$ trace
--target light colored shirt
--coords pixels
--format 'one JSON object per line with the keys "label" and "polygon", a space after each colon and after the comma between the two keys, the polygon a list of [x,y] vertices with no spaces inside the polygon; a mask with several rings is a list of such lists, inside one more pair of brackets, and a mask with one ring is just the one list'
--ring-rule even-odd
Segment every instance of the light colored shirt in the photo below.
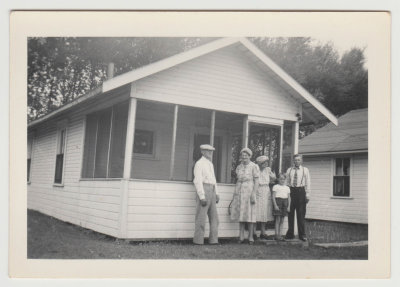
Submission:
{"label": "light colored shirt", "polygon": [[271,180],[275,180],[276,178],[275,174],[272,172],[270,167],[267,167],[262,170],[260,170],[259,184],[261,185],[265,185],[269,184]]}
{"label": "light colored shirt", "polygon": [[215,186],[215,191],[218,195],[216,180],[215,176],[214,169],[212,162],[203,156],[196,162],[194,169],[194,179],[193,181],[198,195],[201,200],[206,198],[205,197],[203,183],[212,184]]}
{"label": "light colored shirt", "polygon": [[288,198],[288,196],[290,193],[290,188],[288,186],[284,185],[277,184],[273,186],[273,192],[275,192],[275,197],[278,198]]}
{"label": "light colored shirt", "polygon": [[303,187],[305,188],[306,196],[309,200],[311,193],[311,181],[310,174],[308,168],[301,166],[300,165],[297,169],[297,179],[296,186],[293,181],[296,170],[296,167],[292,167],[288,169],[286,174],[287,178],[287,185],[291,187]]}

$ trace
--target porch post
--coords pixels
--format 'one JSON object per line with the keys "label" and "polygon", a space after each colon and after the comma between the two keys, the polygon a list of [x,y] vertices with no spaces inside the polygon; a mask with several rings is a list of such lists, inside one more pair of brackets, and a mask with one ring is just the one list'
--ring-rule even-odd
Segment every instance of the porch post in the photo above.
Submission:
{"label": "porch post", "polygon": [[134,138],[135,126],[136,114],[137,100],[134,96],[136,91],[134,83],[132,83],[131,87],[129,105],[126,136],[125,149],[124,164],[123,177],[121,181],[121,191],[120,208],[119,225],[119,229],[118,238],[127,238],[128,234],[127,223],[128,206],[129,190],[129,180],[131,176],[131,170],[133,150]]}
{"label": "porch post", "polygon": [[293,122],[292,130],[292,134],[293,140],[292,138],[293,146],[293,153],[296,154],[298,153],[299,137],[299,123],[297,120],[294,124]]}
{"label": "porch post", "polygon": [[278,167],[279,173],[282,173],[282,165],[283,157],[282,159],[283,155],[283,136],[284,130],[284,126],[283,123],[280,127],[280,140],[279,157],[279,169]]}
{"label": "porch post", "polygon": [[177,124],[178,114],[178,110],[179,106],[175,104],[174,111],[173,132],[172,137],[171,159],[170,164],[170,172],[169,179],[171,180],[173,179],[174,165],[175,157],[176,139]]}
{"label": "porch post", "polygon": [[127,127],[126,139],[125,150],[124,165],[124,169],[123,178],[128,180],[131,176],[131,171],[132,159],[133,149],[134,137],[135,127],[136,113],[137,99],[132,97],[132,90],[131,92],[131,96],[129,106],[128,118]]}
{"label": "porch post", "polygon": [[214,144],[215,125],[215,114],[216,114],[215,110],[213,110],[211,115],[211,119],[210,136],[210,145],[213,146]]}
{"label": "porch post", "polygon": [[248,115],[246,115],[243,120],[243,135],[242,144],[242,148],[248,147],[248,143],[249,129],[249,122]]}

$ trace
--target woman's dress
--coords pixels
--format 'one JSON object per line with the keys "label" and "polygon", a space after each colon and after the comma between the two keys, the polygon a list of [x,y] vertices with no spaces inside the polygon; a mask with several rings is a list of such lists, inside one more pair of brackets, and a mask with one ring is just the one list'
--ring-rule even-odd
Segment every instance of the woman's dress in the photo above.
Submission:
{"label": "woman's dress", "polygon": [[272,198],[269,186],[271,169],[267,167],[260,171],[259,183],[259,187],[257,191],[256,202],[256,212],[257,222],[266,222],[274,220],[273,213],[273,209]]}
{"label": "woman's dress", "polygon": [[256,219],[257,212],[256,208],[257,204],[251,204],[251,195],[253,190],[254,184],[254,179],[259,177],[259,166],[252,162],[250,162],[246,165],[242,163],[236,168],[237,180],[234,197],[232,202],[231,219],[236,221],[243,222],[256,222],[257,218]]}

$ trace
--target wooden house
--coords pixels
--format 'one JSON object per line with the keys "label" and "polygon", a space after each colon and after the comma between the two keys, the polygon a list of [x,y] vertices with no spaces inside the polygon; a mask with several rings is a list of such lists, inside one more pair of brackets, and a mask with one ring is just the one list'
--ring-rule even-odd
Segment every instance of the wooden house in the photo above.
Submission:
{"label": "wooden house", "polygon": [[332,124],[328,124],[301,140],[300,139],[299,150],[303,155],[304,165],[309,168],[311,176],[312,193],[310,202],[307,207],[307,211],[306,218],[343,222],[368,224],[368,109],[357,109],[349,112],[342,116],[338,120],[338,127]]}
{"label": "wooden house", "polygon": [[163,238],[189,238],[193,236],[196,193],[192,182],[194,162],[199,158],[199,144],[210,143],[216,147],[213,160],[221,198],[218,205],[221,237],[238,236],[238,224],[230,221],[227,210],[234,189],[235,171],[241,147],[248,146],[254,151],[254,157],[263,154],[269,155],[273,169],[277,172],[286,168],[293,153],[297,152],[299,120],[310,121],[327,118],[337,125],[337,119],[319,102],[248,40],[244,38],[223,38],[107,80],[97,88],[28,125],[28,207],[67,222],[120,238],[136,239]]}

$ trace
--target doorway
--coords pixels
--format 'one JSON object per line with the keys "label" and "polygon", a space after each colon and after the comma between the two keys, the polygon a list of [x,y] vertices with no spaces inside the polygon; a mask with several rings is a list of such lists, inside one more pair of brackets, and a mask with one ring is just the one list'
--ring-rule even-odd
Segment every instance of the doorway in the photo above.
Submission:
{"label": "doorway", "polygon": [[279,126],[264,124],[250,123],[249,128],[249,134],[248,147],[252,150],[253,154],[251,160],[255,163],[255,159],[259,156],[264,155],[268,156],[269,160],[269,165],[272,171],[277,175],[278,175],[280,171],[280,167],[281,131],[281,127]]}

